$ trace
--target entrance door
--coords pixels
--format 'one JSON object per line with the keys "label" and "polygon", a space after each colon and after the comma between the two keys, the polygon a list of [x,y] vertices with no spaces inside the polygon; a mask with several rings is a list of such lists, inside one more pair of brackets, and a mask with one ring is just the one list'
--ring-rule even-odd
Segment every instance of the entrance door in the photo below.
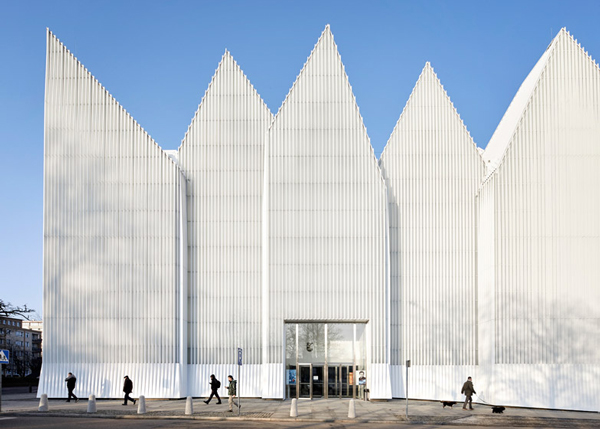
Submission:
{"label": "entrance door", "polygon": [[354,398],[354,366],[351,364],[331,364],[327,366],[328,383],[328,397],[331,398],[339,397],[340,398],[347,397]]}
{"label": "entrance door", "polygon": [[299,386],[298,393],[298,398],[311,398],[311,373],[312,373],[311,369],[311,365],[299,365],[299,377],[297,378]]}
{"label": "entrance door", "polygon": [[316,364],[298,364],[299,371],[298,384],[299,387],[298,392],[298,398],[320,398],[324,396],[324,366]]}
{"label": "entrance door", "polygon": [[324,367],[321,365],[312,365],[312,398],[320,398],[324,396]]}

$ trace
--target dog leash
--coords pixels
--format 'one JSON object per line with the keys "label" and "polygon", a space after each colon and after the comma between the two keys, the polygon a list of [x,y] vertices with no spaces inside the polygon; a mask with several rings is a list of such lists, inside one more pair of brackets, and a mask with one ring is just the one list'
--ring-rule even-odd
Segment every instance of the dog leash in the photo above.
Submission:
{"label": "dog leash", "polygon": [[493,407],[497,407],[497,405],[494,405],[487,402],[480,398],[478,394],[475,393],[476,398],[477,396],[478,401],[484,404],[485,405],[487,405]]}

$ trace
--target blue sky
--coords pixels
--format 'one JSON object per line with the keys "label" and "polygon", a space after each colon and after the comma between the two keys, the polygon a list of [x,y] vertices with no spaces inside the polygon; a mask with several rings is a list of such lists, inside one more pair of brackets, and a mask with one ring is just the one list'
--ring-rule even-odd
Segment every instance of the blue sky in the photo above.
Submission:
{"label": "blue sky", "polygon": [[45,55],[45,30],[48,26],[73,53],[164,149],[177,149],[226,48],[230,51],[273,113],[277,111],[326,24],[330,24],[376,154],[380,154],[425,63],[429,60],[478,146],[485,147],[517,89],[560,28],[565,26],[597,61],[600,57],[600,1],[283,1],[6,1],[0,7],[0,183],[0,297],[15,304],[27,304],[42,314],[42,259],[43,123]]}

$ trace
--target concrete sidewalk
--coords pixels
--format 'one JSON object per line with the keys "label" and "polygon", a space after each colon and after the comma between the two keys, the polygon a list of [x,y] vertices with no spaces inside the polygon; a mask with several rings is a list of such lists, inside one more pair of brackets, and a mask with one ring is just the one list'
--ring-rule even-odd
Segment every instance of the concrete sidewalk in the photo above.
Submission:
{"label": "concrete sidewalk", "polygon": [[205,398],[194,399],[194,413],[191,417],[184,415],[186,400],[146,400],[147,413],[142,415],[137,414],[137,405],[122,406],[122,400],[97,400],[97,413],[87,415],[87,399],[68,403],[63,399],[49,399],[49,411],[44,413],[38,412],[39,399],[35,398],[35,392],[3,390],[2,401],[2,414],[20,415],[71,416],[88,416],[110,418],[206,419],[215,420],[230,419],[278,421],[348,422],[438,424],[468,426],[489,426],[600,427],[600,413],[516,408],[507,408],[502,415],[492,414],[489,406],[476,404],[474,411],[464,411],[460,403],[451,408],[443,408],[440,402],[409,400],[409,418],[405,417],[405,400],[393,400],[385,402],[375,402],[355,401],[357,419],[352,420],[348,419],[349,399],[341,399],[298,400],[298,418],[289,418],[291,401],[285,401],[254,399],[242,399],[241,414],[238,418],[237,408],[229,414],[226,397],[220,406],[213,400],[208,406],[202,402]]}

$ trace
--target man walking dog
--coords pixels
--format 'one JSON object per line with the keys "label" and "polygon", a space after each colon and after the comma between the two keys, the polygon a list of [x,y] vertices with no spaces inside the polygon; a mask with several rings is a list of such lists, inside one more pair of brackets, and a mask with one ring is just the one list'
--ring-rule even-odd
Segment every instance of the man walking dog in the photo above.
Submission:
{"label": "man walking dog", "polygon": [[469,375],[468,379],[463,385],[461,392],[463,394],[466,396],[463,408],[465,411],[467,408],[467,402],[469,405],[469,410],[473,410],[472,403],[472,395],[476,393],[473,386],[472,379]]}

